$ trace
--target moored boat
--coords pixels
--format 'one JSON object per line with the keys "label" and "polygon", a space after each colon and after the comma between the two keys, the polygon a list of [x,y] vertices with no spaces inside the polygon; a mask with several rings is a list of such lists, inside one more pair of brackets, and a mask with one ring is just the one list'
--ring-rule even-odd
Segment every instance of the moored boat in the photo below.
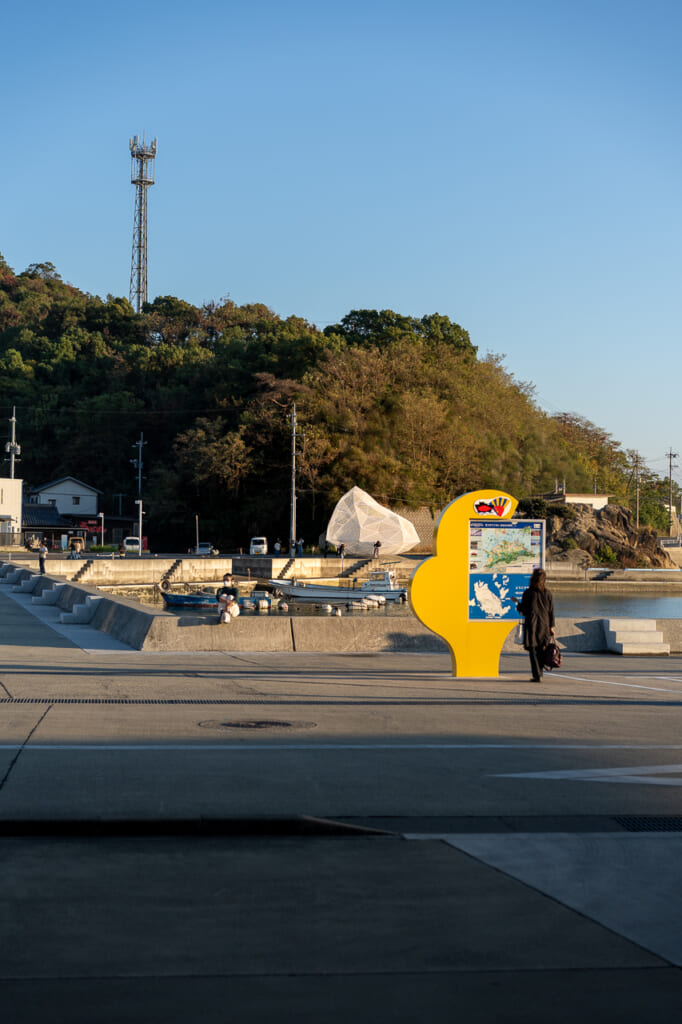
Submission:
{"label": "moored boat", "polygon": [[304,581],[272,579],[268,581],[271,587],[291,600],[324,604],[331,602],[349,602],[373,596],[382,597],[387,601],[407,601],[407,589],[399,585],[393,570],[373,570],[368,579],[360,581],[357,586],[346,586]]}
{"label": "moored boat", "polygon": [[[189,593],[174,593],[170,591],[162,590],[162,595],[165,605],[170,608],[199,609],[218,609],[218,599],[216,594],[205,591]],[[251,597],[238,597],[238,603],[243,611],[262,611],[269,610],[276,604],[271,595],[254,591]]]}
{"label": "moored boat", "polygon": [[218,601],[216,595],[205,592],[198,592],[186,594],[179,594],[166,591],[162,591],[162,595],[164,602],[168,607],[193,609],[206,608],[210,608],[217,609]]}

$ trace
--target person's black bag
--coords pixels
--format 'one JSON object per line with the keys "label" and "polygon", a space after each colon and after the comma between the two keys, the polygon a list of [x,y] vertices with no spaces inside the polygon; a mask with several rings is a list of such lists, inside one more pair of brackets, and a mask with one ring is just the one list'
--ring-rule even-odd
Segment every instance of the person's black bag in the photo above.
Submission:
{"label": "person's black bag", "polygon": [[544,668],[550,671],[555,668],[561,667],[562,661],[562,657],[560,649],[554,642],[550,642],[545,649],[543,660]]}

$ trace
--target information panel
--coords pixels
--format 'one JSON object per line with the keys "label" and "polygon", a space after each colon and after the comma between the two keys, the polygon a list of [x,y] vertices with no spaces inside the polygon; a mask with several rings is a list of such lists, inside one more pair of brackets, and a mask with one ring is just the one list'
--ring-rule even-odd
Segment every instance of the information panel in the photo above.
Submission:
{"label": "information panel", "polygon": [[525,520],[487,521],[478,519],[469,521],[469,621],[514,620],[520,618],[515,602],[520,599],[529,582],[533,569],[544,567],[544,520]]}

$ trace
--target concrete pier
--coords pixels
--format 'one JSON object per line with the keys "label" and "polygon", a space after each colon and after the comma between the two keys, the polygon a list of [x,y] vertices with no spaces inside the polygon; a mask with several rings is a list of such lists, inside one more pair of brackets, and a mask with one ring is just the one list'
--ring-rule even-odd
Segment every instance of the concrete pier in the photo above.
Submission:
{"label": "concrete pier", "polygon": [[607,1021],[677,1020],[682,1002],[682,844],[681,787],[682,657],[637,659],[574,653],[541,684],[530,683],[526,653],[504,653],[499,680],[453,680],[447,654],[404,652],[206,652],[132,650],[92,626],[42,622],[20,602],[31,598],[1,587],[0,597],[0,1012],[13,1023],[162,1024],[298,1021],[334,1024],[447,1020],[571,1024],[579,1019]]}

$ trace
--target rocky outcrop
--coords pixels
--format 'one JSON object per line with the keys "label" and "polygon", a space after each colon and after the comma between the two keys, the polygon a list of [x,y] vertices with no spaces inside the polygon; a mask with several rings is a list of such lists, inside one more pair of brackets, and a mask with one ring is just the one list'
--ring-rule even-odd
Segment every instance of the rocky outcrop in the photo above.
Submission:
{"label": "rocky outcrop", "polygon": [[675,567],[675,564],[664,549],[660,547],[656,533],[649,527],[635,528],[630,510],[617,505],[608,505],[597,512],[588,506],[572,506],[562,507],[561,514],[553,514],[550,505],[547,515],[547,556],[552,562],[567,561],[582,564],[611,564],[627,568],[658,568]]}

